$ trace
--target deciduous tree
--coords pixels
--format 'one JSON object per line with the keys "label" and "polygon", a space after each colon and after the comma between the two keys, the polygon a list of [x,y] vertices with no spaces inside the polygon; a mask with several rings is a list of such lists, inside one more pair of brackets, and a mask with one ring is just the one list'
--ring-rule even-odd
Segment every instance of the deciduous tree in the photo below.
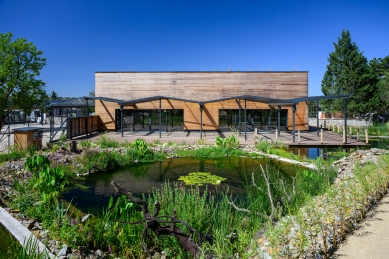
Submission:
{"label": "deciduous tree", "polygon": [[41,69],[46,65],[46,59],[42,56],[43,52],[39,50],[30,42],[23,38],[19,38],[13,41],[12,40],[13,35],[10,33],[0,34],[0,127],[2,127],[5,121],[5,118],[9,115],[11,111],[17,108],[27,111],[30,111],[34,107],[43,107],[43,102],[47,100],[47,95],[44,89],[45,83],[37,78],[40,74]]}

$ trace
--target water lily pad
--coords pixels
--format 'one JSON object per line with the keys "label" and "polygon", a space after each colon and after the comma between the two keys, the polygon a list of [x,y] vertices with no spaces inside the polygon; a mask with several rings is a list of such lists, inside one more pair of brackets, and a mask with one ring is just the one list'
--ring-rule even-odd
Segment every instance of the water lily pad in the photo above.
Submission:
{"label": "water lily pad", "polygon": [[216,185],[221,183],[223,181],[227,179],[219,176],[213,175],[209,172],[192,172],[185,176],[180,176],[178,180],[182,180],[183,181],[188,185],[197,185],[201,186],[204,184],[212,184]]}

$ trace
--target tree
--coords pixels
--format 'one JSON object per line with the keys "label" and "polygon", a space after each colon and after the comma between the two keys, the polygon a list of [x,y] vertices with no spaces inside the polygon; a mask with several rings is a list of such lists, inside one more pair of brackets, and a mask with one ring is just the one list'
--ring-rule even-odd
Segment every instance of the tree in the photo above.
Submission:
{"label": "tree", "polygon": [[59,98],[57,93],[54,91],[52,91],[49,97],[49,98],[51,101],[56,100]]}
{"label": "tree", "polygon": [[47,99],[47,93],[44,91],[45,83],[42,81],[35,78],[40,75],[41,70],[46,64],[46,59],[42,57],[43,52],[37,49],[31,42],[27,42],[26,39],[19,38],[12,42],[11,40],[13,36],[11,33],[1,34],[0,32],[0,127],[4,126],[5,118],[16,108],[22,109],[26,112],[31,111],[33,106],[40,108],[44,106],[44,103]]}
{"label": "tree", "polygon": [[[376,93],[377,81],[371,68],[367,60],[356,44],[351,39],[350,32],[347,30],[342,30],[341,37],[339,38],[337,43],[334,43],[335,50],[329,54],[327,69],[321,83],[323,95],[354,94],[348,101],[348,112],[351,114],[360,114],[374,111],[377,105],[376,100],[377,96]],[[323,110],[331,113],[343,111],[343,100],[339,99],[327,100],[322,102]]]}
{"label": "tree", "polygon": [[377,94],[378,98],[377,113],[384,115],[389,113],[389,55],[384,58],[380,58],[371,60],[369,64],[372,69],[373,70],[377,80]]}

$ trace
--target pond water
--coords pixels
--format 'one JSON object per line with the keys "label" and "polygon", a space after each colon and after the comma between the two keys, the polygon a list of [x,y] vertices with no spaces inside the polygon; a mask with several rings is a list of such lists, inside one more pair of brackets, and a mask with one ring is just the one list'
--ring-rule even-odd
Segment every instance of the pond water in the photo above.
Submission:
{"label": "pond water", "polygon": [[270,172],[278,171],[282,175],[293,175],[300,167],[269,159],[241,157],[229,157],[220,159],[201,159],[185,158],[167,159],[161,162],[143,164],[136,164],[127,168],[122,168],[113,172],[101,173],[89,176],[81,183],[87,189],[79,188],[74,188],[65,193],[60,199],[70,202],[78,208],[85,212],[92,211],[102,212],[103,207],[107,206],[110,196],[115,196],[115,191],[111,184],[112,181],[116,181],[125,189],[135,195],[148,194],[154,187],[158,188],[167,181],[170,183],[177,182],[180,184],[185,185],[182,181],[178,181],[179,176],[185,176],[192,172],[208,172],[227,179],[218,187],[214,185],[202,186],[201,189],[208,188],[211,192],[216,188],[228,188],[232,193],[241,194],[244,192],[243,184],[245,180],[250,178],[253,171],[260,172],[260,165],[267,166]]}
{"label": "pond water", "polygon": [[10,234],[2,224],[0,224],[0,255],[4,254],[9,248],[13,243],[14,241],[13,237]]}
{"label": "pond water", "polygon": [[[336,152],[344,152],[349,153],[357,149],[358,148],[344,148],[340,147],[336,148],[325,148],[311,147],[305,148],[295,147],[293,148],[289,148],[290,152],[292,152],[297,155],[304,156],[310,159],[317,159],[315,158],[326,156],[326,154]],[[372,148],[389,149],[389,138],[382,138],[370,137],[369,142],[370,146],[364,147],[367,148]]]}

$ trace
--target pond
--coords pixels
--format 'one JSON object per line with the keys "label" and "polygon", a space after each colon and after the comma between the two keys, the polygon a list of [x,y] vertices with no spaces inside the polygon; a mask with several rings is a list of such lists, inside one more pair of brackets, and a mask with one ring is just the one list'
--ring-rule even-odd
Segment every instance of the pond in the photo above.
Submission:
{"label": "pond", "polygon": [[112,181],[118,182],[125,189],[135,195],[139,195],[146,194],[154,188],[158,188],[167,181],[171,184],[175,182],[180,185],[186,185],[182,181],[178,181],[179,176],[186,176],[192,172],[209,172],[214,175],[226,178],[221,185],[213,185],[201,186],[200,189],[213,191],[217,188],[228,188],[231,193],[238,194],[244,194],[244,183],[247,179],[251,179],[251,173],[255,171],[260,173],[260,165],[268,167],[270,173],[276,171],[285,176],[292,176],[300,167],[274,160],[262,158],[234,157],[217,159],[205,159],[183,158],[167,159],[161,162],[143,164],[136,164],[127,168],[122,168],[116,171],[96,174],[88,176],[81,184],[86,188],[74,188],[62,195],[61,199],[65,201],[70,202],[78,208],[85,212],[101,212],[103,207],[107,206],[110,196],[115,196],[115,191],[111,184]]}
{"label": "pond", "polygon": [[[289,151],[294,153],[295,154],[300,156],[304,156],[310,159],[317,159],[315,158],[331,155],[331,153],[337,153],[342,152],[349,153],[354,151],[359,148],[354,147],[352,148],[344,148],[340,147],[334,148],[329,148],[323,147],[325,148],[317,147],[292,147],[294,148],[289,148]],[[369,141],[370,146],[364,147],[360,147],[363,148],[372,148],[389,149],[389,138],[385,138],[371,137]]]}
{"label": "pond", "polygon": [[10,234],[2,224],[0,224],[0,256],[5,253],[14,242],[14,240],[12,236]]}

